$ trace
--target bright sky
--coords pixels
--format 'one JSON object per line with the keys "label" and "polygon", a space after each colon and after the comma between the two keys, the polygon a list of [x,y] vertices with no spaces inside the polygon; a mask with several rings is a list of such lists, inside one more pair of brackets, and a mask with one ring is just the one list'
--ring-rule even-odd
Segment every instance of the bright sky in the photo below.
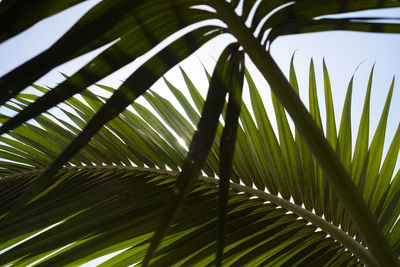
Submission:
{"label": "bright sky", "polygon": [[[400,44],[400,35],[336,31],[279,37],[272,45],[271,50],[273,56],[285,74],[288,74],[290,59],[292,55],[296,50],[295,65],[300,85],[300,95],[307,106],[308,102],[308,71],[310,59],[314,59],[320,103],[324,103],[322,67],[322,59],[325,58],[331,78],[336,117],[339,124],[343,104],[348,82],[355,71],[353,95],[353,108],[352,117],[354,139],[357,133],[356,128],[360,119],[369,73],[373,64],[376,63],[371,99],[371,138],[376,127],[392,79],[394,75],[400,80],[400,55],[397,51]],[[0,77],[11,70],[47,48],[57,40],[64,33],[91,7],[100,0],[88,0],[57,15],[44,20],[16,37],[0,44]],[[203,72],[201,62],[205,65],[210,73],[218,56],[225,44],[231,40],[230,36],[225,35],[217,38],[204,46],[195,54],[180,64],[189,74],[191,78],[205,95],[207,88],[207,82]],[[36,82],[41,85],[53,87],[64,79],[60,72],[71,75],[90,60],[97,53],[90,53],[58,67]],[[389,138],[393,136],[399,122],[400,107],[399,102],[400,97],[399,82],[396,82],[389,119],[387,134]],[[134,63],[101,81],[101,83],[117,88],[131,73],[138,65]],[[268,86],[248,59],[247,65],[255,80],[265,100],[267,108],[272,106]],[[166,76],[175,86],[185,91],[185,85],[178,69],[174,68]],[[163,82],[159,81],[151,88],[166,97],[171,97]],[[400,8],[380,11],[379,16],[394,17],[399,15]],[[362,16],[376,15],[376,12],[362,12]],[[243,97],[248,102],[248,94]],[[322,116],[324,116],[324,110],[321,105]],[[275,121],[271,110],[271,120]]]}
{"label": "bright sky", "polygon": [[[400,78],[400,55],[397,51],[400,44],[400,35],[345,32],[331,32],[297,35],[278,38],[272,45],[271,52],[286,75],[287,75],[291,56],[296,50],[295,64],[299,79],[302,98],[307,105],[308,71],[309,62],[312,56],[316,67],[317,81],[319,88],[319,97],[323,100],[322,73],[322,57],[326,60],[331,79],[337,118],[339,118],[348,82],[358,65],[362,63],[356,72],[353,99],[353,122],[358,122],[360,115],[369,72],[373,64],[376,63],[372,97],[371,127],[375,128],[379,119],[375,114],[380,114],[393,74]],[[100,0],[89,0],[35,25],[13,39],[0,44],[0,77],[6,73],[45,49],[54,42],[73,25],[75,21],[88,9]],[[227,40],[231,40],[227,35],[209,43],[196,54],[181,64],[198,86],[206,91],[207,85],[206,80],[201,70],[200,60],[204,63],[208,70],[212,71],[214,63]],[[53,86],[63,80],[61,72],[71,75],[88,61],[95,54],[90,54],[58,67],[36,83],[45,86]],[[389,121],[388,136],[392,136],[399,121],[396,114],[400,114],[400,106],[397,104],[400,98],[398,82],[396,84]],[[128,67],[103,81],[101,83],[116,87],[131,73],[132,67]],[[176,68],[165,75],[179,88],[186,88]],[[264,88],[266,102],[270,103],[267,85],[259,75],[255,74],[256,82],[260,89]],[[380,14],[388,17],[398,15],[399,9],[384,11]],[[166,90],[160,81],[152,88],[162,95]],[[248,63],[251,73],[258,72]],[[196,68],[200,71],[190,71]]]}

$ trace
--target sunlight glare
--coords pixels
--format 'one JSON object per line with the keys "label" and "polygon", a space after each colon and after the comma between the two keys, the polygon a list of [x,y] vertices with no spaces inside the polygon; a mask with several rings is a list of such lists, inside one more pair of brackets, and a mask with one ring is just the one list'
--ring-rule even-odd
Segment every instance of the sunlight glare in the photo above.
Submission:
{"label": "sunlight glare", "polygon": [[179,137],[177,137],[177,140],[179,144],[187,150],[188,150],[188,148],[183,138]]}

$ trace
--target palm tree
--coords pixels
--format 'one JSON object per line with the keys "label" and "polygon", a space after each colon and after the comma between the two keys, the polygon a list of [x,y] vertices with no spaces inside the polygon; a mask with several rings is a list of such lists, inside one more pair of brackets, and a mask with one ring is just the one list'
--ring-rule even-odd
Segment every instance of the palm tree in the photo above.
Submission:
{"label": "palm tree", "polygon": [[[348,257],[337,256],[337,250],[313,242],[307,238],[318,239],[303,220],[301,228],[286,225],[285,208],[277,221],[253,210],[248,214],[262,216],[262,234],[239,241],[243,244],[239,249],[236,242],[241,233],[229,232],[238,229],[237,220],[244,218],[238,214],[247,208],[239,204],[242,197],[229,191],[229,178],[237,184],[239,180],[248,186],[254,184],[260,190],[267,188],[272,195],[281,194],[281,200],[292,198],[298,207],[304,203],[306,210],[315,210],[316,215],[324,215],[329,226],[340,225],[344,230],[342,243],[349,242],[354,245],[352,253],[370,265],[397,265],[396,226],[387,230],[379,215],[394,224],[398,217],[390,217],[387,207],[396,209],[396,179],[391,180],[392,157],[380,168],[382,130],[378,132],[369,148],[365,139],[368,134],[366,118],[362,122],[352,159],[347,117],[342,120],[343,126],[337,137],[333,117],[329,117],[326,138],[322,134],[317,102],[312,102],[309,113],[296,93],[296,82],[293,74],[290,84],[269,54],[269,46],[278,35],[342,29],[356,31],[399,32],[399,24],[375,18],[323,16],[334,14],[399,6],[398,1],[250,1],[205,1],[171,0],[121,1],[102,1],[93,8],[69,31],[49,49],[4,76],[0,80],[0,105],[12,99],[18,101],[17,116],[4,120],[0,132],[13,136],[21,129],[18,139],[23,140],[22,144],[13,139],[2,137],[11,147],[4,148],[12,161],[3,163],[6,178],[2,179],[6,193],[1,226],[8,233],[6,247],[44,227],[42,220],[48,225],[58,223],[64,228],[51,237],[70,246],[53,258],[67,262],[89,255],[100,255],[119,248],[131,247],[118,259],[119,263],[141,261],[146,266],[154,254],[154,261],[164,262],[163,255],[179,258],[175,247],[191,241],[194,228],[204,234],[208,212],[215,206],[210,180],[204,185],[195,183],[201,172],[220,174],[216,265],[227,258],[234,262],[270,263],[267,255],[262,257],[257,252],[274,253],[273,263],[287,262],[289,255],[296,254],[293,264],[300,263],[298,251],[320,251],[323,263],[351,263]],[[156,118],[147,112],[142,117],[151,120],[148,125],[136,121],[143,129],[126,137],[124,142],[103,126],[119,114],[167,71],[215,36],[226,33],[233,35],[239,42],[228,45],[221,55],[211,76],[208,95],[201,112],[196,131],[192,138],[188,154],[167,148],[173,141],[150,133],[157,124]],[[242,84],[244,79],[244,52],[250,57],[270,85],[275,96],[274,105],[279,118],[279,141],[264,144],[250,143],[254,149],[246,150],[240,142],[249,138],[241,132],[238,121],[241,115],[243,128],[252,126],[248,115],[240,109]],[[39,117],[44,129],[20,125],[78,93],[83,93],[85,88],[151,50],[167,37],[175,33],[173,42],[167,43],[126,80],[101,107],[95,96],[87,96],[89,108],[74,102],[81,109],[78,117],[71,112],[65,111],[83,131],[65,121],[69,131],[61,130],[44,117]],[[0,41],[6,40],[44,18],[83,1],[35,2],[4,0],[0,5],[3,29]],[[17,96],[21,91],[54,67],[106,44],[112,45],[66,81],[36,100],[33,96]],[[162,196],[174,181],[170,173],[144,174],[135,170],[134,185],[118,184],[112,191],[113,179],[128,178],[125,174],[105,170],[92,173],[96,168],[81,166],[97,164],[99,169],[105,163],[126,166],[130,163],[159,170],[166,165],[179,174],[160,221],[153,218],[163,200]],[[102,222],[93,218],[100,213],[111,215],[131,214],[121,224],[112,220],[102,228],[74,240],[78,232],[69,232],[68,221],[77,227],[90,227],[90,223],[79,224],[80,214],[92,222]],[[163,109],[171,121],[178,120],[171,107],[154,98],[152,103],[156,109]],[[257,124],[264,138],[273,136],[261,111]],[[13,177],[9,171],[35,167],[43,169],[50,162],[46,170]],[[285,119],[284,107],[296,125],[296,138],[292,139]],[[180,254],[197,259],[208,253],[207,247],[190,255],[188,244]],[[124,190],[137,198],[129,201],[129,211],[119,204]],[[130,230],[139,238],[119,242],[113,247],[108,242],[112,239],[124,240]],[[219,126],[219,117],[223,110],[227,93],[229,95],[224,126]],[[68,201],[79,207],[84,199],[90,204],[78,212],[67,205]],[[13,261],[38,259],[38,253],[26,259],[32,249]],[[179,124],[177,130],[191,137],[189,128]],[[80,152],[91,140],[98,143],[85,153]],[[235,246],[230,253],[224,251],[223,242]],[[197,196],[209,204],[200,205],[204,212],[199,212]],[[260,100],[253,94],[252,101],[257,108],[261,108]],[[109,194],[117,202],[94,196]],[[357,247],[350,237],[355,235],[362,241]],[[88,187],[99,190],[91,195],[84,194]],[[263,162],[247,162],[260,154]],[[45,146],[50,138],[59,146]],[[257,168],[248,169],[238,158]],[[225,25],[213,24],[211,19],[219,19]],[[199,110],[202,101],[197,97],[195,102]],[[199,243],[208,239],[199,233]],[[64,148],[73,133],[77,136]],[[215,149],[215,135],[221,142]],[[259,202],[261,210],[272,208],[266,206]],[[98,131],[100,140],[91,139]],[[155,194],[158,201],[152,202],[150,196]],[[110,183],[109,193],[102,189]],[[36,221],[24,225],[30,217]],[[392,153],[397,154],[395,140]],[[156,142],[166,144],[157,149]],[[160,128],[157,134],[162,134],[166,129]],[[105,230],[112,225],[115,232]],[[382,179],[386,187],[378,186]],[[39,140],[31,139],[39,133]],[[90,251],[82,252],[82,245]],[[173,161],[166,157],[171,152]],[[254,127],[250,134],[257,135]],[[187,207],[192,199],[193,208]],[[304,218],[309,215],[295,213]],[[248,193],[251,188],[241,188]],[[312,221],[331,235],[329,231]],[[181,104],[186,99],[179,97]],[[211,163],[207,159],[210,151]]]}

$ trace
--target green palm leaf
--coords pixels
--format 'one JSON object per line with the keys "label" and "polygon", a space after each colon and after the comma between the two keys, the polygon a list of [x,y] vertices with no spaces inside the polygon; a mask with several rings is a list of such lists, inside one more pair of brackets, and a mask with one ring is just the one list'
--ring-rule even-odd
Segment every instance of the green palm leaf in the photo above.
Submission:
{"label": "green palm leaf", "polygon": [[[194,134],[192,120],[200,118],[181,118],[179,124],[166,120],[162,122],[139,104],[133,104],[139,115],[127,110],[110,122],[54,176],[58,182],[50,192],[26,205],[10,219],[6,216],[26,190],[52,160],[48,155],[56,155],[90,119],[90,113],[95,114],[106,100],[88,91],[81,93],[85,102],[72,97],[66,104],[73,108],[78,115],[74,115],[65,108],[60,108],[76,125],[67,122],[62,117],[52,118],[52,114],[41,115],[32,122],[16,128],[8,137],[2,137],[0,170],[4,178],[0,179],[1,211],[0,249],[3,249],[0,265],[12,264],[25,265],[39,261],[47,265],[81,264],[113,252],[124,251],[104,262],[104,267],[113,264],[122,266],[142,261],[161,217],[165,218],[164,203],[168,202],[174,189],[174,184],[180,176],[177,167],[185,169],[183,159],[187,153],[173,135],[184,127],[191,130],[190,135]],[[270,192],[238,184],[254,179],[249,172],[237,172],[248,163],[241,161],[237,139],[232,168],[232,177],[237,177],[238,181],[231,180],[228,191],[224,232],[224,247],[221,259],[222,264],[310,265],[339,264],[359,265],[363,263],[374,266],[370,252],[347,232],[341,230],[348,215],[341,202],[325,201],[321,213],[325,219],[314,213],[319,195],[314,195],[309,208],[301,206],[308,201],[305,195],[295,204]],[[207,265],[214,263],[217,226],[218,179],[202,175],[194,185],[181,209],[151,260],[150,264],[174,265],[191,264]],[[248,142],[260,144],[274,144],[282,161],[269,161],[268,166],[277,172],[277,176],[268,182],[278,188],[287,183],[287,176],[279,172],[289,165],[300,166],[313,162],[304,157],[285,158],[283,146],[277,142],[277,135],[260,123],[259,117],[269,121],[264,105],[258,100],[258,92],[249,73],[245,75],[253,98],[253,111],[256,121],[251,123],[252,116],[241,117],[241,123],[238,130],[249,140],[246,145],[259,159],[267,150],[256,150]],[[373,198],[364,194],[370,209],[374,213],[394,251],[400,251],[397,219],[400,212],[398,178],[398,173],[392,181],[378,182]],[[394,165],[400,148],[397,134],[394,138],[385,161],[379,172],[368,178],[377,181],[379,173],[392,177]],[[146,99],[157,102],[159,107],[166,105],[169,109],[160,109],[156,112],[161,118],[177,112],[168,100],[153,93],[146,93]],[[35,100],[36,96],[21,94],[13,102],[18,112]],[[209,155],[204,167],[214,174],[220,171],[219,166],[210,162],[220,159]],[[337,153],[351,155],[351,150],[340,150],[341,142],[351,142],[351,135],[337,140]],[[298,177],[315,176],[314,168],[300,168]],[[314,183],[302,182],[300,192],[314,192]],[[294,144],[299,152],[304,141],[297,135]],[[387,121],[388,102],[382,114],[381,123]],[[217,140],[225,140],[223,131],[217,131]],[[214,142],[212,150],[219,150],[219,144]],[[53,227],[36,236],[33,235],[48,227]],[[366,161],[369,169],[377,163]],[[47,91],[44,87],[34,86],[41,91]],[[382,141],[371,142],[371,148]],[[325,81],[329,77],[325,66]],[[291,71],[293,79],[295,72],[292,64]],[[315,92],[316,88],[310,87],[310,93]],[[363,192],[368,192],[368,187],[362,187]],[[169,83],[172,92],[177,89]],[[327,184],[327,190],[332,191],[331,185]],[[114,146],[107,149],[107,142]],[[101,86],[109,92],[113,89]],[[137,138],[132,145],[132,138]],[[349,109],[345,104],[344,111]],[[255,136],[254,131],[261,133]],[[289,196],[294,197],[291,190]]]}
{"label": "green palm leaf", "polygon": [[[57,171],[69,162],[75,154],[89,165],[93,163],[114,162],[128,164],[133,157],[138,165],[162,168],[165,163],[184,157],[167,149],[155,148],[155,139],[148,140],[146,134],[134,133],[128,150],[110,131],[123,127],[124,123],[101,130],[104,125],[119,114],[133,101],[142,94],[167,71],[215,36],[226,33],[232,34],[269,83],[276,98],[275,105],[280,126],[279,139],[282,144],[282,166],[266,169],[258,160],[266,157],[269,165],[274,165],[273,154],[277,153],[276,140],[261,146],[262,142],[249,141],[248,136],[257,136],[245,108],[241,114],[244,130],[238,129],[238,156],[232,160],[242,164],[232,174],[235,180],[242,179],[248,185],[254,184],[260,189],[266,187],[273,192],[280,191],[286,198],[293,197],[296,203],[305,202],[307,206],[313,206],[318,214],[329,213],[338,220],[343,216],[345,227],[349,227],[351,235],[357,231],[370,250],[376,263],[393,266],[397,261],[362,197],[357,190],[368,188],[365,194],[371,202],[374,194],[372,185],[365,185],[367,175],[377,176],[379,164],[368,168],[370,156],[366,151],[364,139],[368,131],[361,127],[354,160],[349,168],[349,156],[332,149],[332,123],[327,127],[330,134],[325,138],[321,130],[318,115],[318,107],[314,101],[309,113],[294,90],[295,85],[289,83],[269,53],[270,44],[280,35],[320,31],[342,30],[399,33],[399,18],[392,18],[390,23],[378,16],[368,18],[350,14],[340,18],[333,15],[356,11],[398,7],[400,2],[391,0],[291,1],[257,1],[251,0],[227,2],[223,0],[210,1],[176,0],[166,1],[154,0],[138,1],[116,0],[103,0],[87,12],[70,30],[48,49],[0,78],[0,104],[12,108],[18,112],[13,118],[4,119],[0,131],[30,143],[38,152],[30,162],[36,164],[39,158],[55,159],[49,166],[29,187],[5,219],[10,221],[29,203],[45,196],[64,181],[65,177],[55,178]],[[83,92],[85,88],[147,53],[153,53],[152,57],[134,72],[106,103],[99,103],[102,107],[95,110],[83,108],[78,115],[64,111],[78,127],[68,124],[68,135],[78,136],[64,149],[66,140],[60,130],[56,130],[43,118],[40,122],[46,130],[32,125],[22,130],[11,130],[69,98],[74,110],[82,108],[73,98],[74,94]],[[0,3],[2,33],[0,41],[4,41],[44,18],[61,11],[82,1],[59,1],[27,3],[23,0],[5,0]],[[21,91],[55,67],[104,45],[109,45],[104,51],[71,77],[32,103],[32,96],[15,104],[24,110],[10,105]],[[215,158],[205,165],[209,175],[218,165],[219,148],[213,144],[209,152]],[[380,160],[382,134],[377,134],[371,150],[376,153],[374,160]],[[297,128],[294,139],[288,128],[284,116],[284,108],[289,113]],[[101,136],[96,145],[83,154],[79,152],[98,131]],[[26,164],[5,163],[4,171],[28,169]],[[103,153],[113,147],[113,143],[119,143],[117,153],[101,157]],[[349,135],[348,124],[344,119],[343,131],[339,131],[339,139]],[[47,131],[54,131],[58,134],[51,139],[53,147],[47,147]],[[314,170],[307,178],[296,170]],[[22,157],[10,152],[6,152],[14,161]],[[302,181],[310,181],[312,188],[301,187]],[[212,19],[218,19],[225,26],[217,26]],[[255,152],[247,149],[247,145],[257,148]],[[388,195],[390,191],[379,191],[380,195]],[[338,203],[330,210],[329,202]],[[264,135],[270,135],[267,124]],[[154,98],[157,106],[163,102]],[[165,103],[161,109],[170,110]],[[268,150],[261,156],[261,148]],[[374,204],[379,209],[385,204]],[[26,146],[19,144],[13,150]],[[154,157],[159,154],[163,156],[159,160]],[[311,95],[314,99],[317,95],[312,91]],[[170,167],[181,166],[177,162]],[[392,163],[387,166],[389,174]],[[4,137],[10,143],[15,141]],[[284,177],[286,184],[278,177]],[[167,42],[163,42],[168,37],[172,38]]]}

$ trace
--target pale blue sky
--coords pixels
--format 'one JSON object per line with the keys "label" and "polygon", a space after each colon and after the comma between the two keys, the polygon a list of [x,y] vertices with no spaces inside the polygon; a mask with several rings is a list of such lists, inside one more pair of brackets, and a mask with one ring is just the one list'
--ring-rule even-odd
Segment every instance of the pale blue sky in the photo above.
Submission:
{"label": "pale blue sky", "polygon": [[[372,95],[371,125],[374,130],[379,119],[377,115],[381,112],[393,75],[400,78],[400,54],[396,51],[400,45],[400,35],[392,34],[381,34],[350,32],[338,31],[280,37],[273,43],[271,48],[272,54],[284,72],[288,73],[290,59],[294,51],[296,51],[295,64],[300,82],[301,95],[307,105],[308,66],[311,56],[314,60],[319,88],[319,97],[323,100],[322,73],[322,58],[325,58],[331,77],[332,87],[335,101],[336,115],[338,119],[344,99],[347,84],[358,65],[362,62],[355,75],[355,86],[353,96],[353,122],[357,125],[360,115],[369,72],[373,64],[376,63]],[[100,0],[90,0],[43,21],[12,39],[0,44],[0,77],[6,73],[48,47],[70,28],[77,19],[84,14],[85,11]],[[223,44],[232,39],[227,36],[223,36],[209,43],[194,56],[183,62],[181,66],[189,72],[197,85],[205,90],[207,86],[205,78],[200,69],[201,67],[199,57],[209,70],[212,71],[214,60],[223,48]],[[75,71],[85,64],[95,54],[93,53],[58,67],[36,83],[51,87],[63,80],[61,72],[71,75]],[[388,128],[388,137],[392,136],[399,121],[400,107],[399,103],[400,95],[398,82],[396,82]],[[116,87],[127,77],[134,67],[130,66],[106,79],[103,83]],[[167,78],[171,79],[176,86],[184,88],[183,82],[176,69],[167,74]],[[264,91],[266,103],[270,103],[267,85],[259,75],[255,74],[258,86],[267,89]],[[381,16],[393,17],[399,15],[400,9],[392,9],[381,12]],[[162,94],[166,91],[161,82],[152,87]],[[251,73],[258,72],[248,63]],[[364,17],[375,13],[373,12],[363,12]],[[200,71],[190,71],[196,68]]]}
{"label": "pale blue sky", "polygon": [[[287,74],[291,55],[297,50],[295,63],[300,79],[303,98],[307,104],[308,65],[312,56],[316,66],[317,78],[322,85],[322,58],[325,57],[331,77],[336,110],[341,109],[347,84],[357,66],[362,63],[356,73],[354,95],[354,122],[359,119],[361,107],[357,103],[362,101],[370,68],[376,62],[372,99],[374,115],[381,111],[393,74],[400,78],[400,55],[397,51],[400,44],[400,35],[390,34],[379,34],[347,32],[338,31],[280,37],[274,42],[271,49],[273,55],[284,72]],[[37,24],[33,27],[9,41],[0,44],[0,76],[42,51],[57,40],[89,7],[95,4],[99,0],[90,0]],[[193,57],[181,64],[189,71],[193,66],[200,67],[199,57],[211,72],[214,61],[222,47],[223,42],[230,38],[223,37],[207,45]],[[62,66],[37,82],[42,85],[53,86],[64,78],[58,72],[71,74],[92,57],[89,55]],[[400,113],[400,108],[398,104],[400,96],[398,83],[396,83],[390,120],[389,137],[397,125],[396,115]],[[125,78],[130,71],[125,71],[106,80],[107,85],[118,86],[120,80]],[[395,9],[382,12],[381,14],[389,17],[398,16],[400,9]],[[183,86],[181,79],[175,76],[176,72],[172,71],[167,77],[172,77],[175,84]],[[197,76],[191,76],[201,86],[206,87],[203,75]],[[371,121],[373,128],[377,123],[378,118],[372,117]],[[264,87],[264,82],[260,79],[257,84]],[[320,86],[320,97],[323,98],[322,91],[322,86]],[[163,89],[157,89],[162,93]]]}
{"label": "pale blue sky", "polygon": [[[307,105],[308,66],[312,56],[316,67],[317,81],[319,88],[319,97],[323,101],[322,72],[322,58],[325,58],[331,77],[336,113],[338,120],[343,102],[347,85],[357,66],[362,63],[355,74],[355,85],[353,95],[353,124],[357,126],[360,116],[369,72],[373,64],[376,63],[372,95],[371,127],[374,130],[378,122],[385,98],[393,76],[400,77],[400,54],[396,51],[400,45],[400,35],[392,34],[379,34],[337,31],[280,37],[273,43],[271,48],[272,54],[286,75],[287,75],[291,56],[296,50],[295,64],[299,79],[302,98]],[[77,19],[84,14],[85,11],[100,0],[89,0],[41,22],[12,39],[0,44],[0,77],[6,73],[48,47],[70,28]],[[207,44],[193,56],[181,63],[182,67],[190,73],[193,80],[205,92],[207,84],[201,69],[200,59],[210,71],[225,43],[230,40],[229,36],[223,36]],[[60,72],[70,75],[86,63],[95,53],[80,57],[74,61],[60,66],[38,81],[38,84],[51,87],[64,79]],[[399,82],[396,81],[387,133],[388,137],[392,137],[399,122],[400,106]],[[130,74],[135,65],[134,63],[101,82],[116,87]],[[267,105],[271,107],[268,87],[251,63],[247,65],[251,72],[255,74],[257,84],[264,95]],[[183,81],[175,68],[166,75],[176,86],[184,89]],[[399,15],[400,8],[381,11],[380,16],[394,17]],[[168,95],[163,84],[159,82],[152,87],[160,93]],[[364,12],[362,16],[366,16],[377,13],[372,12]],[[353,135],[357,134],[354,126]],[[244,98],[249,99],[245,94]]]}

